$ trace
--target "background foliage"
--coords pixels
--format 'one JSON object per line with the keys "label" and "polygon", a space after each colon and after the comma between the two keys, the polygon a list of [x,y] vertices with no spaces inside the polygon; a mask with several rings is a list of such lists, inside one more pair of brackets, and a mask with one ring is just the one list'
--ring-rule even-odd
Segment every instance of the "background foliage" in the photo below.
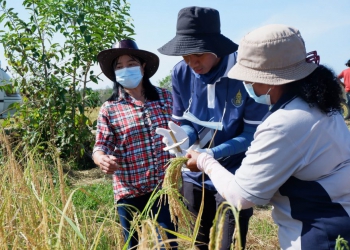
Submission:
{"label": "background foliage", "polygon": [[172,91],[171,75],[171,71],[168,76],[165,77],[159,81],[158,80],[158,85],[161,87],[169,90]]}
{"label": "background foliage", "polygon": [[[1,30],[0,41],[3,45],[13,78],[13,85],[19,89],[24,101],[19,108],[19,115],[15,125],[20,138],[30,147],[45,142],[53,143],[60,151],[63,157],[81,160],[86,152],[92,148],[94,137],[91,132],[96,124],[85,115],[85,108],[100,106],[99,96],[86,86],[89,81],[98,83],[98,76],[90,69],[96,62],[96,56],[101,50],[109,48],[117,40],[127,38],[134,34],[133,27],[130,21],[129,6],[124,0],[24,0],[22,4],[30,17],[25,21],[11,8],[6,8],[6,1],[0,0],[1,10],[0,22],[6,30]],[[42,146],[43,153],[46,148]],[[5,121],[4,125],[9,125]]]}

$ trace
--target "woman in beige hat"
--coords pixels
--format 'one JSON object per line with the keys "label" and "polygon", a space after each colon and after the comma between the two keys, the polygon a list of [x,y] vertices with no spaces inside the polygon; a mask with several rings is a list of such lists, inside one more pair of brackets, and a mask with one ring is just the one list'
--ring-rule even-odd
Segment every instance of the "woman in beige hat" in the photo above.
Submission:
{"label": "woman in beige hat", "polygon": [[[122,40],[109,49],[100,52],[97,58],[103,73],[114,82],[113,94],[101,107],[97,122],[96,141],[93,152],[93,160],[105,174],[113,174],[113,181],[114,197],[120,220],[124,233],[125,241],[129,240],[128,249],[138,244],[136,232],[132,238],[129,233],[131,228],[130,223],[135,215],[130,212],[135,207],[140,211],[144,210],[153,191],[160,186],[163,180],[167,164],[170,159],[170,154],[162,149],[162,137],[155,133],[156,128],[168,128],[167,124],[171,120],[172,106],[172,100],[170,91],[153,86],[148,78],[153,77],[159,66],[159,57],[151,52],[139,49],[133,40]],[[174,231],[174,226],[170,218],[169,205],[155,201],[151,209],[153,215],[157,215],[157,222],[164,228]],[[170,244],[172,249],[176,249],[177,244],[173,240]],[[167,233],[169,239],[175,239],[174,235]]]}
{"label": "woman in beige hat", "polygon": [[279,227],[279,241],[282,249],[334,249],[338,235],[350,243],[350,133],[340,113],[341,90],[334,74],[330,69],[318,64],[319,58],[315,52],[306,54],[305,45],[300,33],[297,29],[283,25],[267,25],[250,32],[244,37],[239,45],[237,63],[229,72],[229,77],[242,80],[248,92],[255,101],[270,106],[270,112],[264,119],[263,123],[259,125],[241,166],[234,175],[230,173],[208,154],[189,151],[188,167],[192,161],[197,161],[197,168],[193,167],[192,171],[202,171],[209,175],[219,193],[235,206],[245,209],[256,205],[272,204],[274,208],[272,214]]}

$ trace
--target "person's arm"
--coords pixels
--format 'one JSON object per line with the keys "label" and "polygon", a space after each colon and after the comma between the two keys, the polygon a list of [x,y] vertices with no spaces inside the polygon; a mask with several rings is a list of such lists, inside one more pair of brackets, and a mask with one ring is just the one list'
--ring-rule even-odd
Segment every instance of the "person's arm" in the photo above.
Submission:
{"label": "person's arm", "polygon": [[106,155],[103,151],[98,151],[98,150],[94,152],[93,157],[94,162],[102,171],[103,172],[107,174],[112,174],[120,167],[117,163],[117,158],[114,156],[110,155]]}
{"label": "person's arm", "polygon": [[92,158],[93,158],[95,164],[100,167],[101,171],[107,174],[113,174],[114,172],[119,166],[117,163],[117,158],[111,154],[115,147],[115,137],[113,132],[109,124],[109,121],[107,117],[107,111],[104,106],[102,106],[97,120],[96,141],[94,146]]}
{"label": "person's arm", "polygon": [[218,192],[227,200],[234,205],[242,204],[242,208],[246,208],[253,204],[262,205],[267,204],[280,187],[304,164],[303,149],[298,145],[299,141],[294,138],[298,133],[290,134],[283,130],[279,130],[274,128],[270,128],[271,124],[266,124],[266,126],[260,127],[256,133],[256,137],[248,150],[240,168],[236,171],[234,176],[225,169],[211,157],[207,154],[200,154],[197,159],[193,159],[192,151],[187,157],[189,158],[187,165],[193,161],[198,160],[197,165],[198,169],[203,171],[209,176]]}
{"label": "person's arm", "polygon": [[180,123],[181,128],[183,128],[189,138],[189,146],[193,145],[198,138],[198,134],[194,127],[193,128],[192,123],[186,120],[181,120]]}
{"label": "person's arm", "polygon": [[257,125],[252,125],[244,123],[244,128],[242,133],[236,137],[229,140],[215,147],[211,148],[212,151],[215,159],[219,159],[219,158],[228,156],[236,154],[243,152],[247,150],[252,140],[253,140],[254,134],[256,130]]}
{"label": "person's arm", "polygon": [[344,71],[343,71],[338,75],[338,79],[340,79],[344,78]]}
{"label": "person's arm", "polygon": [[261,104],[257,103],[251,98],[247,94],[246,102],[244,111],[244,115],[243,119],[244,125],[242,133],[235,137],[230,139],[227,141],[211,149],[213,152],[215,160],[220,158],[244,152],[247,150],[254,138],[254,134],[259,124],[261,124],[262,120],[268,111],[268,105]]}
{"label": "person's arm", "polygon": [[[231,173],[219,163],[211,156],[209,154],[203,153],[200,154],[192,150],[189,150],[188,157],[191,157],[190,161],[196,162],[198,170],[205,172],[210,178],[218,191],[228,202],[234,206],[239,209],[246,209],[253,206],[255,204],[241,197],[239,193],[235,191],[235,176]],[[191,171],[197,171],[193,167],[189,167]],[[190,165],[194,166],[193,164]]]}

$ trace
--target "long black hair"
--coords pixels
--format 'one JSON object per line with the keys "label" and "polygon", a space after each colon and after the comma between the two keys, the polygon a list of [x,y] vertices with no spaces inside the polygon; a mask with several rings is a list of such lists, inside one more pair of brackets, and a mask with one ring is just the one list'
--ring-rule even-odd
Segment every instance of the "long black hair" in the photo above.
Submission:
{"label": "long black hair", "polygon": [[341,108],[342,96],[342,91],[340,86],[337,80],[336,76],[332,70],[323,65],[319,65],[311,74],[304,78],[286,85],[287,91],[293,92],[301,98],[311,106],[317,106],[321,111],[329,115],[333,115],[339,113]]}
{"label": "long black hair", "polygon": [[[147,76],[146,71],[142,79],[142,81],[143,89],[145,98],[150,101],[156,101],[160,99],[156,87],[151,83],[149,78]],[[111,96],[106,100],[109,101],[113,101],[117,100],[119,96],[119,92],[120,88],[123,88],[123,86],[115,80],[113,82],[113,92]],[[137,61],[142,65],[145,64],[143,60],[139,58],[134,56],[128,55],[129,56]],[[111,66],[113,67],[113,73],[119,58],[118,56],[113,62]]]}

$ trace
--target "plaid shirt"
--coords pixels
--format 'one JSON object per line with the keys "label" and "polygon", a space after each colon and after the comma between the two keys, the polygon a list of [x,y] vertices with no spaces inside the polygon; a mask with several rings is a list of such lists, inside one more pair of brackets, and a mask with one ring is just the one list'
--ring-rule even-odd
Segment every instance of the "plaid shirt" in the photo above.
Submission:
{"label": "plaid shirt", "polygon": [[170,91],[156,87],[160,98],[158,101],[148,101],[144,104],[134,99],[124,91],[120,90],[119,100],[113,101],[108,101],[103,104],[100,110],[97,125],[96,142],[93,151],[102,151],[108,155],[114,155],[118,160],[120,167],[113,175],[113,185],[115,202],[123,198],[130,198],[139,196],[153,191],[163,180],[165,172],[166,166],[170,158],[170,154],[162,149],[162,136],[155,133],[156,127],[168,128],[168,123],[171,119],[172,109],[172,100]]}

